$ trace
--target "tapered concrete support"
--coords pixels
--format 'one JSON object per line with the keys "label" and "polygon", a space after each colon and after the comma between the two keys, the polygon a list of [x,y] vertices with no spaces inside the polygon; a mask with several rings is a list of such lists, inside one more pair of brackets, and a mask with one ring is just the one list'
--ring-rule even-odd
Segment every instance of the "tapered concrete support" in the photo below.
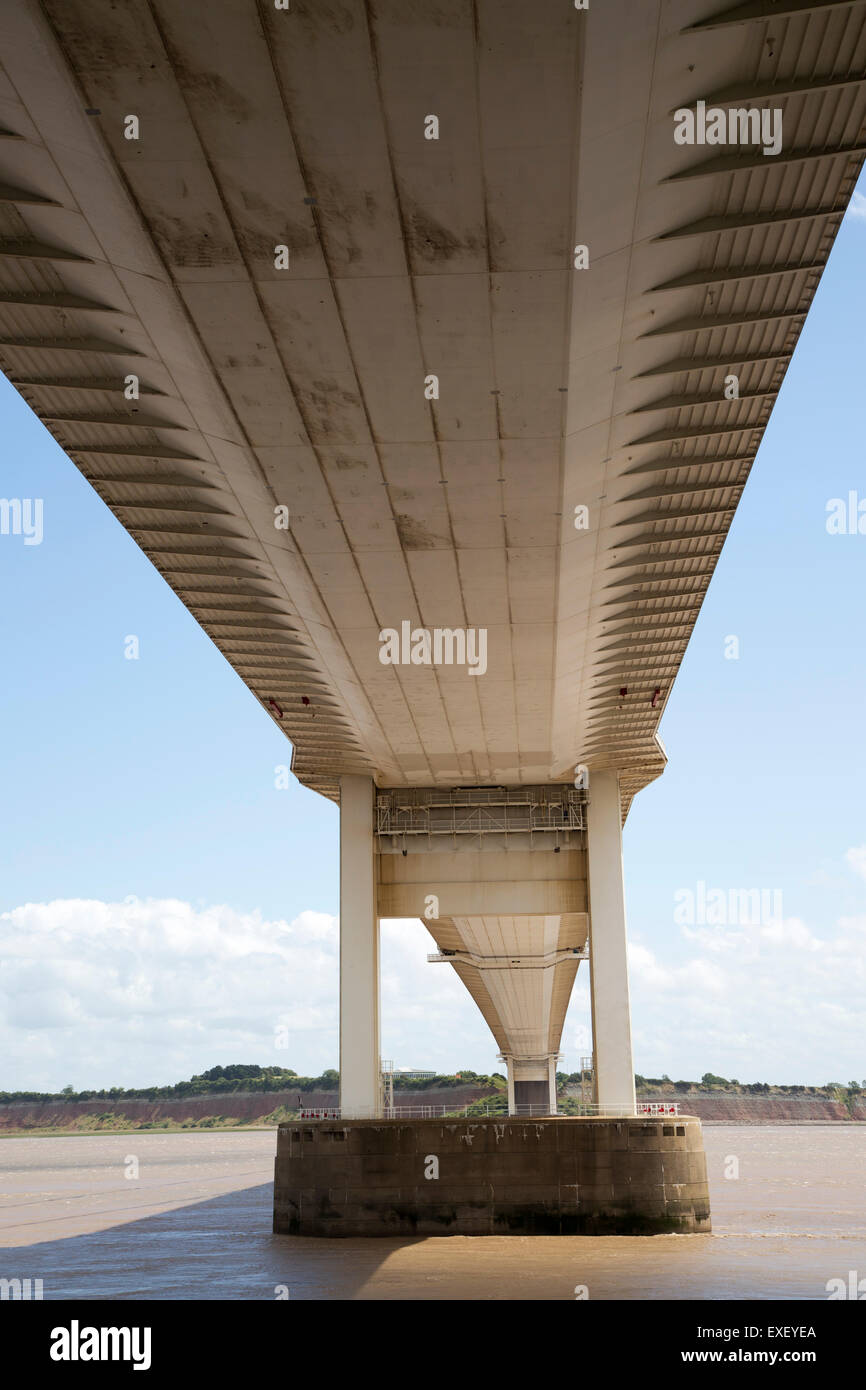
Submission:
{"label": "tapered concrete support", "polygon": [[380,1056],[380,1002],[379,933],[374,836],[374,786],[371,778],[354,775],[340,778],[340,1103],[343,1110],[378,1116],[382,1115],[382,1098]]}
{"label": "tapered concrete support", "polygon": [[515,1086],[514,1065],[513,1061],[510,1057],[505,1059],[507,1072],[507,1092],[508,1112],[509,1116],[516,1115]]}
{"label": "tapered concrete support", "polygon": [[552,1056],[549,1060],[549,1078],[550,1116],[556,1116],[558,1112],[557,1101],[557,1094],[556,1071],[557,1060],[556,1056]]}
{"label": "tapered concrete support", "polygon": [[591,993],[594,1042],[594,1095],[600,1106],[628,1107],[634,1114],[635,1096],[631,1037],[622,846],[622,825],[619,780],[615,772],[593,772],[590,782],[588,816],[588,872],[589,884]]}

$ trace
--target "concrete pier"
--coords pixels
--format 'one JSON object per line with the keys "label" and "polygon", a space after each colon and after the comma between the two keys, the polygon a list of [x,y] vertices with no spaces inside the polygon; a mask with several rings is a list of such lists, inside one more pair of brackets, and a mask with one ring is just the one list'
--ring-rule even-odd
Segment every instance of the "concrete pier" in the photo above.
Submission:
{"label": "concrete pier", "polygon": [[462,1235],[626,1235],[709,1232],[711,1228],[705,1156],[700,1122],[691,1116],[659,1118],[514,1118],[305,1121],[280,1124],[275,1171],[274,1232],[283,1234],[332,1237]]}

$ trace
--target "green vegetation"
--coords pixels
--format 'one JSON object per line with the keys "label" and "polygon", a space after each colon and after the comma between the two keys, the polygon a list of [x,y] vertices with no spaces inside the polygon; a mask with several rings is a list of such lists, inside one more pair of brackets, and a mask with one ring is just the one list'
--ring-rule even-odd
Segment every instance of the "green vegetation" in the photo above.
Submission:
{"label": "green vegetation", "polygon": [[[303,1094],[313,1092],[336,1092],[339,1087],[339,1072],[329,1068],[316,1077],[299,1076],[293,1069],[252,1064],[233,1064],[225,1067],[218,1066],[173,1085],[126,1089],[115,1087],[108,1090],[84,1090],[76,1093],[70,1085],[58,1093],[42,1093],[29,1091],[11,1092],[0,1091],[0,1105],[26,1102],[59,1104],[99,1100],[113,1101],[142,1100],[157,1101],[233,1093],[267,1093],[287,1091]],[[454,1074],[414,1080],[394,1075],[395,1090],[422,1091],[473,1086],[493,1091],[506,1088],[506,1079],[502,1074],[485,1075],[465,1070]]]}
{"label": "green vegetation", "polygon": [[[673,1081],[666,1074],[659,1078],[646,1077],[636,1074],[635,1080],[637,1096],[679,1094],[706,1094],[795,1096],[800,1095],[840,1101],[850,1108],[866,1086],[852,1081],[847,1087],[841,1083],[831,1082],[823,1086],[787,1085],[762,1082],[742,1083],[735,1079],[730,1080],[708,1072],[703,1075],[700,1082],[684,1080]],[[573,1083],[579,1083],[581,1077],[578,1072],[568,1079]]]}
{"label": "green vegetation", "polygon": [[557,1108],[560,1115],[567,1116],[577,1116],[584,1113],[579,1096],[565,1095],[559,1091],[557,1101]]}
{"label": "green vegetation", "polygon": [[180,1099],[197,1096],[244,1092],[249,1093],[269,1092],[291,1089],[301,1092],[338,1089],[339,1073],[329,1069],[316,1078],[299,1077],[293,1070],[279,1067],[264,1067],[252,1064],[235,1064],[227,1067],[218,1066],[192,1078],[172,1085],[127,1089],[116,1087],[106,1090],[84,1090],[76,1093],[69,1085],[61,1093],[17,1092],[0,1092],[0,1104],[28,1102],[58,1103],[97,1100],[116,1101],[133,1100],[163,1100]]}
{"label": "green vegetation", "polygon": [[506,1091],[502,1090],[490,1096],[485,1097],[472,1103],[465,1108],[460,1108],[460,1114],[471,1117],[500,1114],[506,1117],[508,1112],[507,1095]]}
{"label": "green vegetation", "polygon": [[[165,1101],[230,1094],[268,1094],[287,1092],[303,1096],[315,1092],[335,1093],[339,1087],[339,1073],[331,1068],[314,1077],[301,1076],[289,1068],[251,1064],[236,1064],[214,1067],[175,1085],[76,1091],[69,1085],[57,1094],[28,1091],[0,1092],[0,1105],[18,1103],[65,1104],[97,1100],[116,1105],[124,1101]],[[673,1080],[665,1074],[660,1078],[635,1075],[637,1096],[700,1094],[811,1096],[840,1101],[850,1109],[866,1092],[866,1082],[829,1082],[825,1086],[779,1085],[763,1082],[745,1084],[707,1071],[699,1081]],[[471,1087],[486,1093],[470,1107],[470,1112],[504,1108],[507,1084],[503,1073],[479,1074],[465,1068],[457,1073],[415,1080],[394,1075],[394,1092],[420,1092]],[[568,1107],[581,1081],[581,1073],[556,1073],[562,1114],[572,1113]],[[228,1126],[241,1122],[231,1117],[210,1116],[206,1119],[182,1121],[184,1128]],[[118,1124],[117,1111],[107,1108],[98,1115],[87,1115],[87,1122],[95,1128],[104,1123]],[[297,1109],[281,1105],[257,1123],[274,1123],[292,1116]],[[155,1120],[146,1122],[130,1121],[130,1127],[162,1127],[170,1121]]]}

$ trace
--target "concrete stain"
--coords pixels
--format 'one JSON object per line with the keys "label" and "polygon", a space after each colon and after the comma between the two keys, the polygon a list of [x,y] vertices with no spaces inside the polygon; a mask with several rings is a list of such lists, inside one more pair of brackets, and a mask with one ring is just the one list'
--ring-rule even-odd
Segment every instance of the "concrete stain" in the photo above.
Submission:
{"label": "concrete stain", "polygon": [[479,233],[468,231],[456,232],[444,226],[418,205],[413,205],[405,209],[406,239],[410,256],[425,264],[429,264],[477,254],[485,247],[485,237]]}
{"label": "concrete stain", "polygon": [[225,240],[223,230],[213,215],[200,210],[193,221],[188,222],[176,216],[150,209],[148,214],[151,231],[169,261],[178,266],[204,268],[235,263],[238,259],[236,246]]}
{"label": "concrete stain", "polygon": [[394,519],[401,545],[406,549],[414,550],[433,549],[443,544],[443,538],[438,537],[427,529],[423,524],[415,518],[404,514],[397,514]]}
{"label": "concrete stain", "polygon": [[472,7],[463,0],[401,0],[396,6],[392,3],[382,5],[379,0],[368,0],[368,8],[376,27],[394,27],[400,25],[417,29],[420,20],[424,21],[426,27],[440,29],[462,29],[472,33],[473,28]]}
{"label": "concrete stain", "polygon": [[292,8],[295,13],[295,23],[305,24],[317,32],[343,34],[349,33],[355,28],[356,16],[351,6],[331,0],[293,0]]}
{"label": "concrete stain", "polygon": [[221,114],[229,114],[238,124],[253,116],[254,108],[250,102],[218,73],[199,71],[182,62],[180,55],[176,53],[173,57],[175,68],[181,85],[192,98],[213,107]]}

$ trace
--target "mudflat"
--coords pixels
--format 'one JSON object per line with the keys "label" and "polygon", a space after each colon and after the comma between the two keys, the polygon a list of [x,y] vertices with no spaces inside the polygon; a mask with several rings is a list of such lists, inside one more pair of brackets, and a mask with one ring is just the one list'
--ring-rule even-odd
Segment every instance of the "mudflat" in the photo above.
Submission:
{"label": "mudflat", "polygon": [[710,1235],[638,1237],[455,1237],[330,1241],[271,1234],[274,1132],[206,1132],[0,1139],[0,1278],[41,1279],[43,1299],[433,1299],[772,1299],[825,1300],[855,1275],[866,1280],[866,1125],[709,1126],[704,1129],[714,1228]]}

